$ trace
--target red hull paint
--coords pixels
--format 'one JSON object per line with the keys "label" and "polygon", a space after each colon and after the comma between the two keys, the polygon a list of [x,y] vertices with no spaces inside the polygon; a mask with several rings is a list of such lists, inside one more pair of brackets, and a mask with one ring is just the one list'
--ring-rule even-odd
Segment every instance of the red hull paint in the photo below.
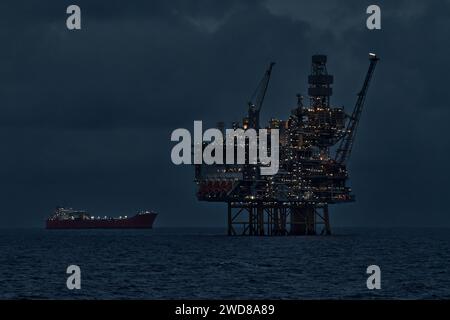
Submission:
{"label": "red hull paint", "polygon": [[144,214],[139,214],[129,218],[119,219],[114,218],[93,220],[89,219],[60,220],[56,219],[50,219],[46,220],[46,229],[151,229],[154,221],[157,215],[156,213],[148,213]]}

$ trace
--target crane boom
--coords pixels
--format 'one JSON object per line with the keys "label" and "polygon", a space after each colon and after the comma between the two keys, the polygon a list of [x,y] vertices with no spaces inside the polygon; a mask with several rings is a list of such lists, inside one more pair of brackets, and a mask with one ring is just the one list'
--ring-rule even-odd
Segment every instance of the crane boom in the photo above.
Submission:
{"label": "crane boom", "polygon": [[264,100],[268,87],[271,75],[272,69],[276,62],[271,62],[264,75],[264,76],[259,83],[252,96],[248,104],[249,106],[248,114],[249,122],[249,126],[252,128],[259,129],[259,116]]}
{"label": "crane boom", "polygon": [[358,125],[369,86],[372,77],[377,63],[380,59],[373,53],[369,54],[370,63],[369,68],[366,75],[364,83],[361,90],[358,94],[358,98],[351,116],[349,121],[347,125],[345,134],[342,139],[336,153],[336,162],[343,164],[347,161],[350,156],[355,138]]}

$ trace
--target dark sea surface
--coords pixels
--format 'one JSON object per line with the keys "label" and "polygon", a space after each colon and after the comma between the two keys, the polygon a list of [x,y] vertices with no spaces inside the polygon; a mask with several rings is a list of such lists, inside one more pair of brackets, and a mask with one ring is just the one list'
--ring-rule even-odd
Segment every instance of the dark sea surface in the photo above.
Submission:
{"label": "dark sea surface", "polygon": [[[450,298],[450,229],[337,229],[334,236],[326,237],[227,237],[222,229],[160,229],[150,230],[80,230],[6,229],[0,230],[0,299],[46,299],[50,298],[67,299],[236,299],[240,298],[257,299],[271,298],[294,299],[363,299],[370,298],[423,299]],[[382,290],[368,290],[366,286],[366,268],[373,263],[381,267]],[[66,286],[66,269],[71,263],[81,267],[81,290],[68,290]]]}

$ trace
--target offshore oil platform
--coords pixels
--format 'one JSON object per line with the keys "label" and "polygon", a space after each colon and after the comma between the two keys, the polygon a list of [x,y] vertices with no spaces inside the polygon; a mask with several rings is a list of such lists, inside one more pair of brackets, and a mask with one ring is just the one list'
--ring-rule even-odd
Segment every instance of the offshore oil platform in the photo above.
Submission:
{"label": "offshore oil platform", "polygon": [[[370,53],[369,58],[370,64],[361,90],[358,95],[352,114],[347,114],[342,107],[332,107],[330,101],[332,94],[333,76],[327,73],[327,55],[312,55],[311,73],[308,78],[309,106],[304,106],[302,95],[297,95],[297,105],[287,120],[271,119],[266,130],[279,129],[279,171],[274,175],[260,175],[261,164],[215,164],[211,165],[199,164],[195,165],[195,181],[197,185],[197,197],[199,201],[226,202],[228,209],[228,235],[270,236],[331,234],[328,205],[355,201],[351,189],[346,184],[349,177],[346,165],[351,153],[366,96],[378,59],[377,55]],[[274,63],[270,63],[248,104],[248,113],[241,123],[233,122],[232,129],[242,128],[244,130],[251,128],[260,129],[259,117],[269,83]],[[218,122],[218,128],[223,132],[225,126],[223,122]],[[267,145],[270,151],[270,140]]]}

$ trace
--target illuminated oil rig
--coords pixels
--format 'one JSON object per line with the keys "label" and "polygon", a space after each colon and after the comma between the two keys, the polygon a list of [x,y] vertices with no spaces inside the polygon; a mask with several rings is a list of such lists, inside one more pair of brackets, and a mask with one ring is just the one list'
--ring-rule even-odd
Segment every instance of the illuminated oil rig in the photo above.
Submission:
{"label": "illuminated oil rig", "polygon": [[[328,74],[326,66],[327,59],[325,55],[312,55],[311,74],[308,78],[309,106],[304,106],[302,95],[297,95],[297,105],[287,120],[272,119],[266,129],[279,129],[279,172],[271,176],[260,175],[261,164],[233,164],[195,165],[195,180],[198,186],[197,197],[200,201],[226,202],[228,207],[228,235],[298,235],[331,234],[328,205],[354,201],[354,196],[346,183],[348,176],[346,164],[351,152],[369,84],[379,58],[374,54],[369,54],[370,65],[353,111],[351,115],[346,114],[343,107],[332,107],[330,103],[332,92],[333,76]],[[271,62],[248,105],[248,116],[243,119],[242,125],[233,122],[233,129],[239,128],[246,129],[251,128],[260,129],[259,116],[268,87],[274,63]],[[218,124],[218,128],[224,132],[224,122]]]}

